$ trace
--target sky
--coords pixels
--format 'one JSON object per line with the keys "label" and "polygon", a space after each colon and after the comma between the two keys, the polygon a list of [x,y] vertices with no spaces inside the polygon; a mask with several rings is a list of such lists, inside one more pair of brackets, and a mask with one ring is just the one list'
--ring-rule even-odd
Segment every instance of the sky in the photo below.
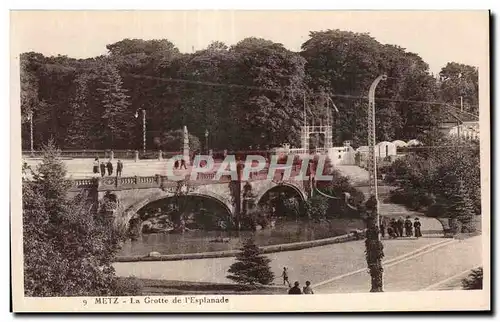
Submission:
{"label": "sky", "polygon": [[398,45],[420,55],[429,65],[432,73],[437,74],[446,63],[452,61],[472,65],[477,67],[484,66],[487,61],[489,32],[487,11],[223,11],[212,10],[208,11],[17,11],[11,13],[11,53],[14,57],[23,52],[33,51],[48,55],[65,55],[76,58],[87,58],[107,53],[106,45],[128,38],[153,39],[169,39],[183,52],[190,52],[204,48],[213,41],[217,40],[232,45],[247,37],[259,37],[282,43],[286,48],[298,51],[302,43],[308,39],[309,32],[330,29],[337,29],[358,32],[367,32],[381,43]]}

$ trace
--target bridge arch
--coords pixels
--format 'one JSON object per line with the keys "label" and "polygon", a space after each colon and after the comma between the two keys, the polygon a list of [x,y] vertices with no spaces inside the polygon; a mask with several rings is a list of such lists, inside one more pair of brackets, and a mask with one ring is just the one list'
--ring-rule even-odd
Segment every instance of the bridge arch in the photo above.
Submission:
{"label": "bridge arch", "polygon": [[278,187],[286,187],[290,188],[297,193],[297,194],[300,198],[300,201],[304,203],[307,199],[307,195],[305,191],[302,188],[295,184],[287,182],[283,182],[279,183],[274,183],[270,186],[267,187],[261,191],[259,191],[257,195],[255,200],[258,205],[264,195],[270,191]]}
{"label": "bridge arch", "polygon": [[[175,197],[175,194],[162,192],[162,193],[153,194],[135,203],[129,207],[124,211],[120,217],[123,221],[128,223],[133,216],[139,211],[146,206],[157,201],[170,198]],[[196,197],[205,198],[214,201],[224,209],[228,217],[232,217],[233,213],[233,205],[227,202],[224,198],[213,192],[209,191],[197,192],[199,191],[193,191],[182,196],[185,197]]]}

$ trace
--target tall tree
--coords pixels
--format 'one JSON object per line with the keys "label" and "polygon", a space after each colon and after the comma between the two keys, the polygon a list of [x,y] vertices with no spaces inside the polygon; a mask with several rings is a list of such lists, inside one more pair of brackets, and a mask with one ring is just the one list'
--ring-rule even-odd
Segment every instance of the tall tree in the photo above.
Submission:
{"label": "tall tree", "polygon": [[442,100],[448,103],[459,106],[463,103],[464,110],[471,113],[478,114],[478,96],[479,92],[478,77],[478,69],[472,66],[449,61],[446,66],[442,68],[439,74],[440,86],[440,92]]}
{"label": "tall tree", "polygon": [[462,232],[469,232],[473,230],[471,225],[474,214],[474,208],[468,192],[464,183],[462,179],[459,179],[456,185],[455,190],[451,195],[448,210],[448,215],[453,219],[457,219],[462,225]]}
{"label": "tall tree", "polygon": [[129,110],[130,105],[129,100],[129,96],[125,95],[126,91],[123,87],[121,77],[116,66],[112,63],[104,61],[101,66],[102,69],[100,74],[99,85],[97,89],[97,93],[102,106],[101,123],[102,127],[100,139],[102,143],[102,147],[112,149],[117,145],[123,144],[125,142],[129,141],[130,135],[129,129],[131,125],[131,120],[133,116],[133,112]]}
{"label": "tall tree", "polygon": [[[377,141],[414,138],[415,132],[414,128],[435,119],[422,104],[410,104],[404,100],[432,100],[431,94],[436,92],[435,81],[428,71],[428,67],[418,55],[406,52],[400,47],[389,45],[383,45],[367,34],[336,30],[310,32],[310,37],[302,46],[302,55],[307,61],[306,68],[308,84],[311,91],[332,96],[339,111],[335,116],[336,133],[334,140],[339,144],[344,140],[352,140],[357,146],[366,144],[367,96],[369,87],[375,78],[383,74],[389,75],[387,81],[381,82],[377,88],[376,99]],[[415,119],[419,124],[410,124]]]}
{"label": "tall tree", "polygon": [[80,74],[75,81],[76,85],[75,94],[71,101],[70,108],[73,114],[72,122],[70,124],[65,142],[65,146],[67,147],[79,149],[92,147],[89,143],[96,141],[96,135],[95,131],[97,122],[92,104],[89,104],[91,94],[89,86],[90,78],[90,74],[83,72],[85,73]]}
{"label": "tall tree", "polygon": [[105,212],[97,212],[95,207],[90,207],[82,197],[71,201],[67,196],[70,184],[65,178],[65,167],[54,144],[50,142],[44,150],[44,156],[42,162],[33,176],[33,181],[23,181],[23,234],[25,295],[30,296],[99,296],[112,294],[116,283],[112,260],[118,249],[121,233],[115,229],[112,216]]}
{"label": "tall tree", "polygon": [[247,90],[242,90],[237,103],[239,113],[235,121],[239,128],[239,133],[237,145],[243,148],[257,144],[262,145],[279,145],[285,142],[295,145],[299,144],[299,129],[302,117],[302,102],[305,91],[305,60],[298,55],[285,49],[282,44],[272,42],[268,40],[256,38],[245,38],[230,49],[236,57],[237,64],[234,77],[235,83],[249,86]]}
{"label": "tall tree", "polygon": [[236,262],[231,265],[228,271],[231,275],[226,276],[237,283],[244,284],[254,285],[259,284],[266,285],[271,283],[274,279],[274,275],[269,267],[270,259],[262,255],[262,250],[256,245],[252,239],[248,239],[244,244],[240,252],[236,257]]}

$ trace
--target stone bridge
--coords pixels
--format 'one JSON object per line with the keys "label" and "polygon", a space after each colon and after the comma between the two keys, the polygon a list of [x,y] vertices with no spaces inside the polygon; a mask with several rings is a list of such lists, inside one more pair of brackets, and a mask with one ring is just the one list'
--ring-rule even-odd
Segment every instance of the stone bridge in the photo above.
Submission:
{"label": "stone bridge", "polygon": [[233,181],[229,176],[222,176],[219,180],[215,180],[215,173],[199,173],[197,180],[190,180],[190,176],[186,175],[184,179],[175,181],[165,176],[158,175],[154,176],[112,177],[81,179],[74,179],[71,194],[75,195],[83,191],[87,191],[94,201],[102,202],[106,195],[116,198],[117,206],[115,213],[116,219],[127,222],[142,208],[153,202],[175,196],[196,196],[210,199],[219,203],[229,216],[237,217],[245,202],[249,202],[254,205],[258,204],[262,197],[270,190],[277,187],[289,187],[294,191],[303,203],[309,197],[308,181],[290,180],[272,180],[267,178],[267,172],[261,174],[256,174],[246,181]]}

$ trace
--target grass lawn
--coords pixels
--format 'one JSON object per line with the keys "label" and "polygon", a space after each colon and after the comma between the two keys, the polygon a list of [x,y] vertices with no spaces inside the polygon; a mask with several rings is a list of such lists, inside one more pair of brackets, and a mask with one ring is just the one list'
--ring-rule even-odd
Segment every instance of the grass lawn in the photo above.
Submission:
{"label": "grass lawn", "polygon": [[233,284],[202,282],[192,282],[167,280],[145,279],[138,279],[143,286],[142,295],[194,295],[209,294],[213,295],[234,294],[287,294],[288,289],[284,287],[275,286],[259,287],[255,287]]}

